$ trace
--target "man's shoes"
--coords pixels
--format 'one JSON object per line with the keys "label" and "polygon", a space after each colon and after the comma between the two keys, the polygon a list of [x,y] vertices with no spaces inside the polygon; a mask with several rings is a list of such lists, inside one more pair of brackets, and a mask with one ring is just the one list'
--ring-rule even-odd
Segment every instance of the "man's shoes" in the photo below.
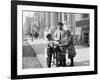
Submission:
{"label": "man's shoes", "polygon": [[75,64],[71,64],[71,65],[68,66],[70,67],[75,66],[73,65]]}
{"label": "man's shoes", "polygon": [[63,65],[63,67],[66,67],[66,65]]}

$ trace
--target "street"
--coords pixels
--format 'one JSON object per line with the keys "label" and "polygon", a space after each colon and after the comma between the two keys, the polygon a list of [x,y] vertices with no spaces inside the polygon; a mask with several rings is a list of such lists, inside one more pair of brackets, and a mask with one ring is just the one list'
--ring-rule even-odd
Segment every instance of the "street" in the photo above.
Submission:
{"label": "street", "polygon": [[[33,42],[29,39],[28,41],[24,41],[23,44],[23,69],[30,68],[47,68],[46,62],[46,58],[44,56],[45,47],[44,43],[45,43],[43,39],[38,39],[33,41]],[[83,46],[75,46],[76,52],[77,54],[74,59],[74,66],[88,66],[89,64],[89,58],[90,60],[89,55],[90,51],[89,53],[89,47]],[[68,68],[68,65],[70,65],[70,59],[68,59],[68,54],[66,54],[66,63]],[[54,64],[52,64],[52,67],[56,67],[56,65]]]}

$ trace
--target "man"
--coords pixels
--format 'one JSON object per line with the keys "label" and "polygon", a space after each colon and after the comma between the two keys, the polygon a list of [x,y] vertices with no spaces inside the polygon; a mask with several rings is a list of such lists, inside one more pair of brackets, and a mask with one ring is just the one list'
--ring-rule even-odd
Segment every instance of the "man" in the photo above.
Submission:
{"label": "man", "polygon": [[[58,29],[55,31],[55,33],[54,33],[54,40],[58,41],[60,45],[60,42],[65,37],[65,31],[63,30],[63,23],[60,22],[58,23]],[[58,67],[60,64],[61,66],[66,66],[66,55],[65,54],[61,54],[62,52],[60,51],[60,48],[58,47],[55,48],[56,51],[59,51],[59,52],[56,53],[56,57],[58,57],[58,60],[61,60],[60,58],[63,56],[63,60],[62,61],[60,61],[60,63],[58,64],[57,60],[56,61],[56,63]],[[62,55],[62,56],[59,55]],[[60,53],[59,52],[60,52]],[[57,58],[56,59],[57,59]]]}
{"label": "man", "polygon": [[63,29],[63,23],[59,22],[58,25],[58,29],[55,31],[54,36],[54,40],[60,41],[65,35],[64,36],[65,32]]}

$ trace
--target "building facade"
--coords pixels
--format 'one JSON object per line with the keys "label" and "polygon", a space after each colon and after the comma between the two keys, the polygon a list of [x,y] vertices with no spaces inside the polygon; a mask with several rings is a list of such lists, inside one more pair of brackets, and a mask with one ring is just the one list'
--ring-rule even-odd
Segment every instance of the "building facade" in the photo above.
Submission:
{"label": "building facade", "polygon": [[89,45],[89,40],[90,42],[89,37],[89,33],[90,29],[89,31],[90,27],[90,19],[89,14],[81,14],[80,17],[81,15],[81,19],[77,21],[76,22],[76,28],[80,28],[81,31],[80,36],[80,43],[84,44]]}
{"label": "building facade", "polygon": [[34,13],[32,17],[26,17],[26,22],[27,23],[23,24],[27,26],[27,29],[24,30],[28,30],[28,32],[32,33],[32,28],[33,30],[35,26],[37,28],[39,29],[38,33],[39,31],[39,37],[42,38],[43,38],[44,34],[44,31],[46,27],[50,28],[51,30],[52,35],[53,35],[55,31],[58,27],[58,22],[60,22],[64,23],[64,28],[65,30],[69,29],[70,30],[72,35],[73,35],[74,39],[74,43],[77,44],[85,44],[89,45],[89,26],[90,28],[89,24],[90,26],[89,22],[90,18],[89,19],[89,14],[79,13],[71,13],[55,12],[45,12],[38,11],[34,12]]}

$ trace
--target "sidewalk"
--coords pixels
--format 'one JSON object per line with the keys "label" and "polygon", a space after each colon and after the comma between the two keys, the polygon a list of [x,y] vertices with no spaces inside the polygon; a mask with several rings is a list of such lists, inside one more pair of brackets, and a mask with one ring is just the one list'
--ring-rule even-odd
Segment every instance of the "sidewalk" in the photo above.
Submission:
{"label": "sidewalk", "polygon": [[23,69],[34,68],[41,68],[42,67],[35,53],[32,48],[27,41],[23,41],[23,51],[22,58],[23,56],[22,61],[22,67]]}
{"label": "sidewalk", "polygon": [[[76,52],[77,54],[75,58],[74,57],[75,66],[84,66],[89,65],[89,58],[90,60],[89,56],[90,50],[89,52],[90,48],[88,47],[84,47],[80,46],[82,47],[76,46],[75,45]],[[44,56],[45,43],[44,45],[45,41],[42,39],[37,39],[39,40],[34,40],[33,42],[30,40],[28,40],[28,42],[34,50],[36,54],[38,59],[40,62],[42,66],[43,67],[47,67],[46,62],[46,60]],[[68,58],[68,54],[66,54],[66,60],[67,64],[70,64],[70,60]],[[53,67],[55,67],[54,64]]]}
{"label": "sidewalk", "polygon": [[36,55],[37,55],[37,57],[40,62],[43,68],[44,66],[46,68],[47,67],[46,63],[46,59],[44,57],[44,53],[45,47],[44,43],[45,43],[43,39],[37,39],[39,40],[34,40],[33,42],[30,40],[28,40],[28,42],[34,50]]}

